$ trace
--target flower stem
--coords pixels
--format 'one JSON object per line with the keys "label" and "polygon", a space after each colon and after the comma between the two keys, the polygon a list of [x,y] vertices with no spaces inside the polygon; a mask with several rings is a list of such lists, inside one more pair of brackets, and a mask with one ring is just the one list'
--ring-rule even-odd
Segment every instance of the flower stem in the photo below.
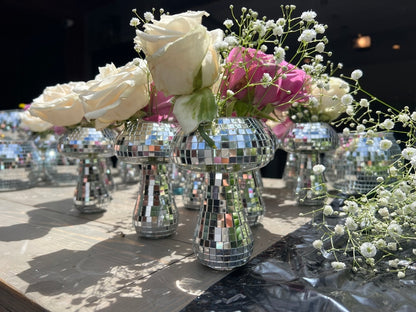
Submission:
{"label": "flower stem", "polygon": [[214,141],[209,137],[204,128],[201,124],[198,126],[198,130],[200,134],[202,137],[212,149],[216,149],[216,146]]}

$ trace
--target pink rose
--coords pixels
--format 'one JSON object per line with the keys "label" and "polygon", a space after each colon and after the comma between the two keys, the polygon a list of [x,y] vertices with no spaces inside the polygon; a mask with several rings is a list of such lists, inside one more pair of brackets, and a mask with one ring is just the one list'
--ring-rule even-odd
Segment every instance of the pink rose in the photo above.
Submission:
{"label": "pink rose", "polygon": [[[272,104],[277,110],[287,110],[291,105],[293,101],[303,101],[307,99],[307,94],[306,85],[309,78],[304,71],[284,61],[279,64],[276,64],[274,56],[251,48],[246,48],[238,47],[232,49],[227,57],[226,62],[232,64],[225,74],[226,80],[221,83],[221,95],[226,96],[227,90],[233,91],[236,98],[243,101],[251,103],[260,110],[264,108],[267,104]],[[261,85],[247,86],[249,84],[254,84],[261,83],[265,74],[268,74],[275,81],[268,86]]]}
{"label": "pink rose", "polygon": [[65,133],[66,132],[66,128],[64,127],[57,126],[53,126],[53,130],[55,134],[59,136]]}
{"label": "pink rose", "polygon": [[173,118],[172,96],[165,96],[163,92],[158,91],[154,88],[154,84],[152,84],[151,89],[152,89],[150,93],[151,97],[148,105],[144,108],[142,110],[148,113],[148,117],[142,118],[147,121],[160,122],[163,120],[170,120]]}
{"label": "pink rose", "polygon": [[275,134],[278,139],[282,139],[294,123],[292,121],[288,116],[286,119],[272,128],[273,133]]}

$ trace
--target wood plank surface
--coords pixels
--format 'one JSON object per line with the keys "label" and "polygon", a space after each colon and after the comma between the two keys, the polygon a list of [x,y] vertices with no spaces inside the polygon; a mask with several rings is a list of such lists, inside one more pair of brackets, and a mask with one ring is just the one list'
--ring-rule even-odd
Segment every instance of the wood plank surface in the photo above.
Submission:
{"label": "wood plank surface", "polygon": [[0,279],[0,312],[43,312],[47,312],[47,310],[25,296],[9,285],[4,281]]}
{"label": "wood plank surface", "polygon": [[[66,311],[121,311],[172,312],[180,310],[210,286],[229,273],[212,270],[200,264],[193,255],[192,239],[198,211],[183,208],[180,196],[175,196],[180,216],[177,233],[165,239],[150,239],[138,238],[130,220],[136,197],[137,185],[119,185],[117,190],[112,193],[113,199],[105,213],[85,215],[79,213],[72,205],[73,187],[39,187],[18,191],[0,193],[0,278],[3,282],[0,292],[0,307],[6,311]],[[263,197],[266,207],[266,214],[261,224],[252,228],[255,241],[253,256],[264,250],[282,237],[307,222],[310,218],[298,216],[302,209],[296,206],[281,180],[265,179]]]}

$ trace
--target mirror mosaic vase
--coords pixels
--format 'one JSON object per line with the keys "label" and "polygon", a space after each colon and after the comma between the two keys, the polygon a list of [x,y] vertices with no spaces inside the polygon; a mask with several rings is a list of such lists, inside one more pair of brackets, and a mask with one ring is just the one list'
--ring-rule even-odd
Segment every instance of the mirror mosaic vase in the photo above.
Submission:
{"label": "mirror mosaic vase", "polygon": [[[339,139],[340,143],[338,148],[326,155],[330,175],[328,175],[330,182],[333,183],[334,187],[345,194],[363,194],[368,192],[378,185],[377,178],[382,177],[386,179],[389,175],[388,168],[392,164],[398,159],[401,153],[401,148],[396,142],[393,133],[385,132],[377,132],[372,137],[368,137],[365,133],[361,133],[352,132],[348,135],[340,134]],[[379,143],[383,140],[389,140],[393,143],[388,150],[382,150]]]}
{"label": "mirror mosaic vase", "polygon": [[133,213],[133,223],[137,233],[140,237],[155,238],[163,238],[171,235],[176,231],[178,223],[178,212],[175,205],[168,179],[168,164],[147,164],[139,165],[141,172],[142,179],[139,183],[139,189]]}
{"label": "mirror mosaic vase", "polygon": [[108,186],[109,179],[105,164],[105,159],[114,155],[114,145],[115,133],[110,129],[98,130],[94,128],[86,127],[77,127],[59,137],[57,147],[58,151],[67,157],[79,159],[78,170],[78,177],[74,193],[74,206],[82,213],[100,213],[106,211],[108,205],[112,199]]}
{"label": "mirror mosaic vase", "polygon": [[33,142],[22,140],[0,140],[0,191],[11,191],[25,189],[35,186],[38,180],[40,163],[40,154]]}
{"label": "mirror mosaic vase", "polygon": [[262,187],[258,182],[258,177],[256,177],[256,170],[250,170],[252,171],[239,172],[239,183],[240,189],[242,193],[243,207],[245,208],[248,222],[250,226],[254,226],[260,223],[264,216],[266,210],[264,202],[261,191]]}
{"label": "mirror mosaic vase", "polygon": [[121,178],[122,183],[127,184],[135,184],[139,182],[141,178],[141,174],[140,165],[138,164],[133,164],[124,162],[120,162],[118,166],[119,168],[119,174]]}
{"label": "mirror mosaic vase", "polygon": [[229,270],[247,263],[253,251],[253,236],[248,222],[246,210],[243,205],[242,193],[239,183],[239,172],[252,170],[262,167],[272,160],[274,153],[275,141],[265,129],[265,124],[255,118],[219,118],[210,123],[202,124],[203,131],[215,145],[214,147],[206,141],[200,130],[187,134],[179,130],[172,143],[172,161],[177,165],[196,172],[203,172],[205,180],[205,193],[202,205],[200,209],[193,239],[193,249],[197,258],[202,264],[217,270]]}
{"label": "mirror mosaic vase", "polygon": [[296,153],[296,164],[300,167],[294,171],[297,175],[294,185],[294,196],[299,205],[314,206],[319,206],[323,205],[326,199],[327,190],[326,179],[323,173],[314,173],[313,168],[315,165],[323,163],[322,157],[323,153],[333,150],[338,146],[338,136],[334,129],[329,124],[320,122],[308,122],[304,123],[296,123],[291,127],[282,140],[282,147],[287,153]]}
{"label": "mirror mosaic vase", "polygon": [[163,238],[175,234],[178,225],[179,215],[173,196],[169,178],[170,152],[171,152],[170,145],[176,131],[176,127],[170,123],[160,123],[141,120],[128,123],[125,128],[117,137],[115,145],[115,150],[117,158],[123,162],[133,164],[140,164],[139,183],[139,188],[133,214],[132,220],[137,233],[139,237],[154,238]]}
{"label": "mirror mosaic vase", "polygon": [[38,179],[37,184],[42,185],[69,186],[76,185],[78,178],[78,170],[79,160],[74,158],[70,158],[58,151],[58,139],[53,135],[49,135],[47,136],[36,136],[32,137],[33,141],[37,147],[39,154],[39,165],[37,168]]}
{"label": "mirror mosaic vase", "polygon": [[294,152],[289,152],[291,153],[287,153],[285,165],[282,177],[287,187],[294,187],[296,184],[299,168],[298,158],[298,154]]}

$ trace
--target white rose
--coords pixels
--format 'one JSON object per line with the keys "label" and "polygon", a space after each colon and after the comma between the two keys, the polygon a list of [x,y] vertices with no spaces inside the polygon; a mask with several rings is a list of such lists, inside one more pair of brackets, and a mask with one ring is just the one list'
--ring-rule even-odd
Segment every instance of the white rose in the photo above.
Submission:
{"label": "white rose", "polygon": [[69,82],[69,83],[46,87],[42,94],[33,100],[29,110],[31,114],[40,118],[56,126],[69,126],[77,124],[84,118],[84,112],[83,105],[77,93],[74,92],[74,88],[80,88],[85,87],[86,82]]}
{"label": "white rose", "polygon": [[47,130],[53,127],[54,126],[50,123],[41,119],[41,118],[34,116],[27,110],[23,112],[19,113],[21,120],[19,127],[23,129],[32,131],[33,132],[42,132]]}
{"label": "white rose", "polygon": [[123,66],[117,68],[113,64],[109,64],[104,67],[99,68],[99,73],[94,80],[88,82],[88,87],[77,90],[84,105],[85,117],[88,120],[95,120],[95,128],[102,129],[116,121],[126,120],[148,104],[149,100],[148,82],[148,71],[146,61],[137,58]]}
{"label": "white rose", "polygon": [[311,88],[311,95],[317,99],[319,103],[315,109],[313,113],[319,115],[321,121],[330,121],[334,120],[341,114],[346,111],[346,106],[342,104],[341,100],[342,96],[349,92],[349,86],[340,78],[334,77],[330,77],[327,84],[327,88],[319,88],[317,84],[313,84]]}
{"label": "white rose", "polygon": [[204,11],[189,11],[184,13],[172,15],[162,15],[159,21],[154,20],[150,23],[144,25],[145,31],[137,30],[134,41],[137,47],[145,53],[146,57],[152,77],[157,89],[163,92],[168,96],[173,95],[182,95],[191,94],[194,90],[206,87],[210,87],[218,78],[220,67],[218,54],[214,48],[214,44],[223,39],[223,33],[220,29],[210,32],[201,24],[203,16],[210,15]]}

